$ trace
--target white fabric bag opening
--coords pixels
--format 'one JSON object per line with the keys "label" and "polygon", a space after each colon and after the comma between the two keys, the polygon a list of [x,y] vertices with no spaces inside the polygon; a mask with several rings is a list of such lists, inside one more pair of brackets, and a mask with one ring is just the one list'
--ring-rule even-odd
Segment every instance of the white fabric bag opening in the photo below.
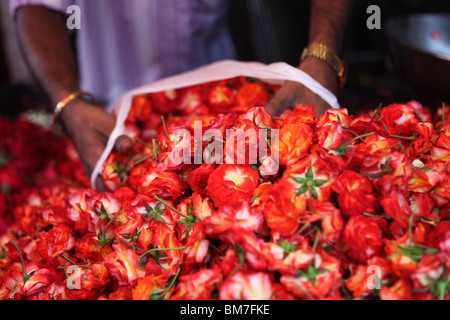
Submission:
{"label": "white fabric bag opening", "polygon": [[177,89],[205,83],[238,77],[242,76],[256,78],[265,81],[282,85],[286,81],[294,81],[302,84],[325,101],[333,108],[341,108],[335,95],[306,73],[284,62],[278,62],[267,65],[257,62],[242,62],[231,60],[223,60],[196,69],[191,71],[172,76],[132,90],[123,95],[110,111],[116,118],[116,124],[108,140],[107,144],[92,173],[90,178],[92,187],[96,188],[96,179],[101,172],[103,166],[114,146],[115,140],[125,132],[125,128],[124,124],[128,115],[132,102],[133,97],[139,95],[160,92],[172,89]]}

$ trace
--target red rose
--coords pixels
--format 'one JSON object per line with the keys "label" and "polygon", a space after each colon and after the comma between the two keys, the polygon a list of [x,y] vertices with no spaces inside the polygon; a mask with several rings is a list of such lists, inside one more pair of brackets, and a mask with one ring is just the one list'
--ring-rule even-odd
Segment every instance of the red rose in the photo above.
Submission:
{"label": "red rose", "polygon": [[410,281],[406,279],[398,279],[393,285],[389,287],[383,285],[380,290],[380,300],[410,300],[414,299],[412,291],[412,286]]}
{"label": "red rose", "polygon": [[182,179],[176,173],[172,172],[163,172],[159,173],[155,172],[150,172],[143,176],[139,181],[138,189],[139,193],[152,197],[156,195],[156,196],[165,198],[176,199],[183,194],[186,188],[186,185]]}
{"label": "red rose", "polygon": [[245,273],[239,271],[232,276],[226,279],[221,287],[219,295],[220,299],[225,300],[266,300],[270,299],[274,291],[272,278],[269,274],[261,272],[253,272]]}
{"label": "red rose", "polygon": [[202,196],[205,196],[207,192],[206,190],[207,184],[209,178],[212,173],[216,168],[216,166],[205,163],[204,162],[201,166],[190,172],[187,178],[187,182],[193,191],[198,193]]}
{"label": "red rose", "polygon": [[450,221],[442,221],[437,224],[436,228],[434,228],[430,235],[428,242],[431,247],[438,249],[442,252],[445,252],[450,258]]}
{"label": "red rose", "polygon": [[293,235],[300,225],[300,217],[305,214],[307,201],[305,198],[295,195],[294,189],[288,184],[280,183],[276,183],[266,192],[261,197],[260,203],[261,202],[266,223],[273,232],[285,236]]}
{"label": "red rose", "polygon": [[181,91],[176,103],[175,109],[181,111],[187,115],[193,113],[197,114],[202,113],[207,113],[207,107],[206,107],[204,95],[202,94],[202,90],[201,86],[195,86],[187,88],[179,90]]}
{"label": "red rose", "polygon": [[238,89],[236,96],[236,101],[237,105],[254,106],[261,106],[265,105],[268,101],[268,93],[265,87],[260,83],[255,82],[253,83],[249,83],[245,84]]}
{"label": "red rose", "polygon": [[409,225],[409,219],[412,213],[412,211],[409,203],[405,196],[401,192],[395,191],[389,196],[385,197],[381,199],[380,203],[387,215],[391,217],[398,223],[401,228],[407,228]]}
{"label": "red rose", "polygon": [[401,133],[402,136],[410,136],[413,132],[415,124],[420,123],[416,115],[415,110],[411,105],[405,104],[392,104],[382,109],[381,110],[379,116],[381,118],[380,122],[382,125],[386,125],[387,131],[391,135],[398,135]]}
{"label": "red rose", "polygon": [[209,176],[207,184],[207,194],[213,201],[216,207],[221,207],[227,204],[246,201],[251,203],[253,193],[259,182],[259,172],[246,166],[236,165],[221,165]]}
{"label": "red rose", "polygon": [[333,186],[333,190],[339,194],[338,199],[339,207],[344,215],[356,215],[365,212],[372,212],[375,202],[375,198],[372,192],[372,187],[370,181],[365,177],[358,175],[355,171],[345,170],[336,180]]}
{"label": "red rose", "polygon": [[361,263],[366,263],[367,259],[379,254],[383,248],[382,231],[379,225],[375,222],[373,218],[360,215],[353,215],[349,220],[344,227],[343,238],[345,245],[348,250],[348,256]]}
{"label": "red rose", "polygon": [[133,97],[132,103],[128,117],[129,120],[146,121],[148,118],[153,112],[153,106],[150,95],[140,95]]}
{"label": "red rose", "polygon": [[233,91],[230,87],[223,85],[217,85],[209,90],[208,94],[208,98],[207,100],[208,104],[213,111],[217,113],[225,113],[229,112],[234,103],[235,99],[235,95]]}

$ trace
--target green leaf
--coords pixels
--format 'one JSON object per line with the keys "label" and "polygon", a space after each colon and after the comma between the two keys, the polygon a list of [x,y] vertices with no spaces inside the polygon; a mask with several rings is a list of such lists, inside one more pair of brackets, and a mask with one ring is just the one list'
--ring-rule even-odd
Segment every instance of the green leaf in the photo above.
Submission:
{"label": "green leaf", "polygon": [[307,178],[301,177],[297,177],[293,175],[290,175],[293,180],[298,183],[301,184],[305,183],[306,179]]}
{"label": "green leaf", "polygon": [[309,179],[313,179],[314,177],[313,171],[312,169],[312,165],[310,165],[306,173],[306,178]]}
{"label": "green leaf", "polygon": [[296,196],[298,196],[308,191],[308,186],[307,188],[306,184],[303,184],[298,190],[296,194]]}
{"label": "green leaf", "polygon": [[387,174],[392,172],[393,171],[392,168],[387,165],[383,164],[380,165],[380,169],[381,169],[383,173]]}
{"label": "green leaf", "polygon": [[171,223],[166,222],[162,217],[157,217],[159,218],[155,218],[155,220],[168,225]]}
{"label": "green leaf", "polygon": [[328,180],[320,179],[315,179],[314,182],[314,186],[317,187],[321,186],[326,183],[328,182]]}
{"label": "green leaf", "polygon": [[315,187],[311,187],[311,194],[313,198],[317,200],[318,199],[318,195],[317,191]]}
{"label": "green leaf", "polygon": [[419,245],[405,246],[398,244],[396,244],[402,254],[404,254],[408,256],[412,259],[416,261],[419,261],[422,257],[424,253],[430,254],[434,254],[438,253],[438,249],[430,248],[425,246]]}
{"label": "green leaf", "polygon": [[192,225],[194,224],[187,219],[179,219],[181,220],[176,220],[175,222],[185,225]]}
{"label": "green leaf", "polygon": [[289,253],[295,251],[295,250],[297,246],[293,244],[291,244],[288,242],[284,240],[280,240],[282,241],[280,242],[284,252]]}

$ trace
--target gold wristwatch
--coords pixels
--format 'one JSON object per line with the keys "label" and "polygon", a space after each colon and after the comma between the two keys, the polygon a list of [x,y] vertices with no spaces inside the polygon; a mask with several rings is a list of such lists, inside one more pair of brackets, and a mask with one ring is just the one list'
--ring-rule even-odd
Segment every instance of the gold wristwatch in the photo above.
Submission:
{"label": "gold wristwatch", "polygon": [[335,52],[326,46],[322,44],[317,43],[313,43],[308,47],[304,49],[301,58],[301,62],[307,57],[314,57],[324,61],[330,65],[337,73],[339,80],[341,90],[344,84],[347,72],[347,65],[345,61],[341,60]]}

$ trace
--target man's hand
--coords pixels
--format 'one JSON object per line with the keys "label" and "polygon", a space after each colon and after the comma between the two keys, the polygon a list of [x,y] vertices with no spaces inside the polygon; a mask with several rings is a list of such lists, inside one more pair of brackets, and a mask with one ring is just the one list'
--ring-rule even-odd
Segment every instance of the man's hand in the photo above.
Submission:
{"label": "man's hand", "polygon": [[[265,106],[267,112],[274,116],[279,116],[287,109],[295,108],[296,103],[297,104],[313,106],[317,116],[322,115],[330,106],[322,99],[302,84],[292,81],[287,81],[278,91],[270,101]],[[335,71],[325,62],[315,58],[309,57],[302,62],[298,68],[308,74],[326,88],[336,95],[339,90],[339,81]]]}
{"label": "man's hand", "polygon": [[[332,50],[339,56],[342,50],[345,30],[354,5],[355,0],[311,0],[311,9],[309,39],[309,45],[314,43],[323,44]],[[287,82],[277,93],[266,106],[266,110],[271,114],[276,116],[282,114],[287,108],[294,108],[296,103],[300,104],[313,106],[317,116],[322,115],[330,106],[323,100],[301,84],[291,82]],[[305,72],[337,96],[339,89],[339,80],[336,73],[326,62],[312,57],[308,57],[301,62],[299,69]]]}
{"label": "man's hand", "polygon": [[[89,104],[79,99],[73,101],[63,109],[60,115],[60,120],[69,136],[72,140],[77,150],[86,173],[90,176],[92,173],[98,160],[101,156],[107,143],[109,137],[115,125],[115,118],[100,107]],[[127,153],[131,151],[134,145],[134,141],[129,136],[121,136],[115,141],[114,152]],[[97,178],[96,189],[99,191],[105,191],[106,189],[100,176]]]}

